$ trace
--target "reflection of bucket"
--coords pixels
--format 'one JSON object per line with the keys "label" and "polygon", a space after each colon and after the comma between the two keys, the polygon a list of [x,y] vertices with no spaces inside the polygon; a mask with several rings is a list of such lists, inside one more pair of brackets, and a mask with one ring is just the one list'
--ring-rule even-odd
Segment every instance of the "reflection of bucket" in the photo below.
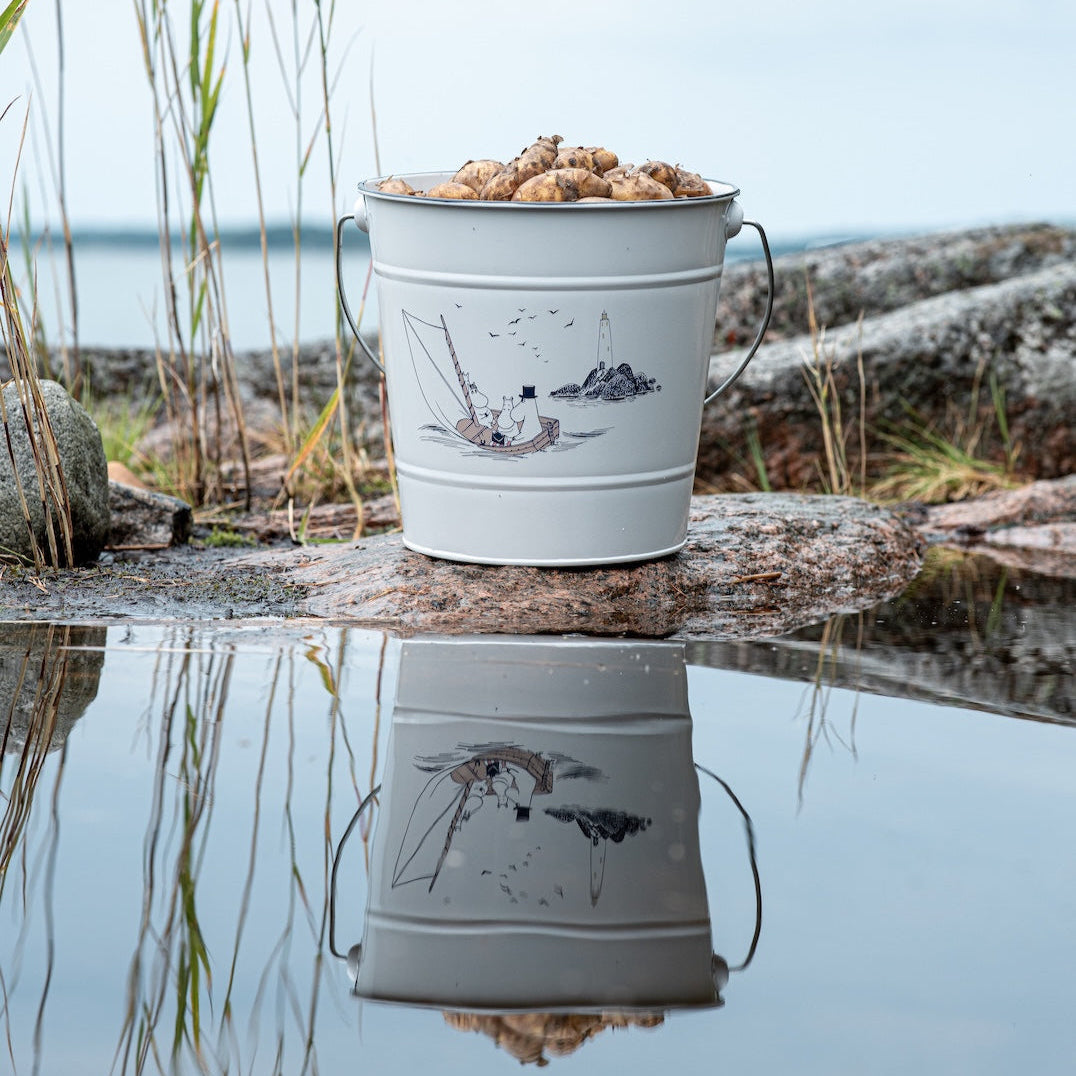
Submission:
{"label": "reflection of bucket", "polygon": [[374,999],[466,1009],[657,1009],[720,1004],[714,969],[728,970],[714,954],[698,836],[699,788],[693,763],[683,650],[678,644],[580,640],[414,640],[403,644],[389,754],[373,848],[366,922],[356,970],[356,993]]}
{"label": "reflection of bucket", "polygon": [[[369,232],[375,272],[405,544],[424,553],[468,562],[576,565],[640,560],[673,552],[684,544],[726,239],[738,232],[744,219],[732,185],[712,182],[713,196],[669,201],[567,205],[502,202],[462,202],[384,194],[367,181],[354,216]],[[434,173],[404,177],[423,190],[448,176]],[[765,321],[754,344],[723,392],[751,358],[765,330]]]}

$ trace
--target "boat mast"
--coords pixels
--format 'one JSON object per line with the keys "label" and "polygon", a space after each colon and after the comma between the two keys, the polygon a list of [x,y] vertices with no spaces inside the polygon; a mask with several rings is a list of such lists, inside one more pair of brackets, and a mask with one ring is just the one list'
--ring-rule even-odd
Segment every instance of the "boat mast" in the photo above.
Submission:
{"label": "boat mast", "polygon": [[471,397],[470,392],[456,354],[443,313],[440,318],[452,360],[459,382],[464,394],[467,407],[473,422],[478,423],[478,416]]}

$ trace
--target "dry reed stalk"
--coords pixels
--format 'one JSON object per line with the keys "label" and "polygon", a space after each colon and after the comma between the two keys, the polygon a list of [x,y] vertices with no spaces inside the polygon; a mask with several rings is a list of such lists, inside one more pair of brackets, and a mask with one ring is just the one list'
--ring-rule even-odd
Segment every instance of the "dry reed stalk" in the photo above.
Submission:
{"label": "dry reed stalk", "polygon": [[29,499],[18,471],[12,437],[12,418],[0,393],[0,419],[3,425],[5,446],[10,459],[22,513],[27,529],[35,568],[40,571],[47,564],[66,568],[74,564],[73,527],[69,496],[55,436],[41,390],[37,367],[31,348],[32,330],[28,334],[22,315],[20,298],[14,284],[9,262],[9,243],[14,186],[29,119],[29,107],[24,118],[13,176],[6,223],[0,229],[0,304],[4,313],[0,320],[0,340],[4,345],[19,400],[23,424],[33,458],[48,550],[41,550],[29,509]]}
{"label": "dry reed stalk", "polygon": [[[224,63],[217,65],[216,50],[219,22],[219,0],[207,9],[206,0],[190,0],[190,41],[181,61],[167,0],[138,0],[135,6],[145,69],[153,104],[158,195],[158,225],[167,308],[168,348],[158,347],[159,378],[173,435],[173,449],[182,473],[189,474],[189,488],[180,491],[199,505],[221,497],[221,474],[224,463],[223,431],[226,415],[234,424],[244,476],[247,508],[251,497],[249,436],[239,395],[225,299],[219,236],[213,204],[209,144],[225,71]],[[178,161],[187,203],[184,237],[183,289],[187,302],[187,328],[179,316],[178,287],[172,260],[171,239],[174,218],[168,176]]]}

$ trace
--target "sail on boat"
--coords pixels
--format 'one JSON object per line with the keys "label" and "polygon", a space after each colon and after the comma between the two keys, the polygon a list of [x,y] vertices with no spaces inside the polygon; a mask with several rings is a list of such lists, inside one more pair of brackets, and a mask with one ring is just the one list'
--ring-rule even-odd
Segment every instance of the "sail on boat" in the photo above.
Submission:
{"label": "sail on boat", "polygon": [[[560,435],[560,425],[557,419],[538,414],[538,430],[524,440],[517,440],[513,434],[521,433],[525,424],[522,419],[509,421],[504,408],[480,412],[472,398],[471,388],[460,364],[443,314],[439,325],[425,321],[405,311],[401,311],[411,356],[421,393],[437,422],[475,446],[497,453],[520,455],[539,451],[556,443]],[[523,398],[534,398],[533,386],[524,386]]]}

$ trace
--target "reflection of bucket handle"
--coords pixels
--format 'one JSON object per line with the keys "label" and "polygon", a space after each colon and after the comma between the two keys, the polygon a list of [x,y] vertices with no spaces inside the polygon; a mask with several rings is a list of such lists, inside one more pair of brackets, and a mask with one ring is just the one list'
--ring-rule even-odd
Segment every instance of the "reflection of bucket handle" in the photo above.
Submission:
{"label": "reflection of bucket handle", "polygon": [[[754,956],[761,933],[762,906],[761,883],[756,859],[753,826],[749,815],[727,782],[702,765],[695,763],[696,770],[709,776],[723,788],[743,818],[756,899],[756,915],[754,931],[746,956],[741,963],[731,968],[723,957],[713,952],[711,969],[719,1003],[721,992],[727,984],[730,971],[741,971],[747,968]],[[336,948],[336,914],[337,874],[344,847],[360,818],[382,790],[379,784],[360,803],[338,843],[331,866],[329,901],[329,948],[333,956],[346,961],[349,974],[353,981],[357,980],[359,965],[362,958],[362,944],[352,945],[345,955]]]}
{"label": "reflection of bucket handle", "polygon": [[347,954],[340,953],[336,948],[335,939],[336,901],[336,883],[339,864],[344,846],[360,818],[370,804],[374,802],[381,789],[379,784],[364,798],[355,812],[337,846],[332,865],[330,882],[329,921],[329,947],[332,954],[341,959],[346,959],[349,972],[355,977],[361,955],[361,945],[355,945],[350,948]]}
{"label": "reflection of bucket handle", "polygon": [[344,225],[353,219],[361,230],[368,231],[366,217],[361,198],[354,213],[341,217],[337,223],[336,234],[335,268],[338,293],[343,313],[349,326],[360,346],[372,363],[384,374],[385,370],[381,362],[360,334],[350,311],[343,285],[341,267],[343,231]]}
{"label": "reflection of bucket handle", "polygon": [[705,397],[704,404],[708,404],[726,391],[742,374],[760,346],[768,327],[772,313],[775,287],[772,259],[767,237],[761,224],[755,221],[743,219],[742,210],[737,201],[732,201],[726,226],[726,239],[737,235],[742,224],[746,224],[756,229],[760,237],[766,262],[768,285],[766,307],[762,323],[750,348],[738,367],[717,389]]}
{"label": "reflection of bucket handle", "polygon": [[755,929],[746,955],[741,963],[731,968],[720,956],[714,954],[713,963],[714,980],[719,992],[727,982],[729,971],[742,971],[751,963],[757,947],[761,931],[762,907],[761,882],[756,857],[753,826],[749,815],[729,785],[719,776],[700,764],[695,763],[696,770],[709,776],[721,786],[741,815],[744,821],[749,857],[755,892],[756,908]]}

